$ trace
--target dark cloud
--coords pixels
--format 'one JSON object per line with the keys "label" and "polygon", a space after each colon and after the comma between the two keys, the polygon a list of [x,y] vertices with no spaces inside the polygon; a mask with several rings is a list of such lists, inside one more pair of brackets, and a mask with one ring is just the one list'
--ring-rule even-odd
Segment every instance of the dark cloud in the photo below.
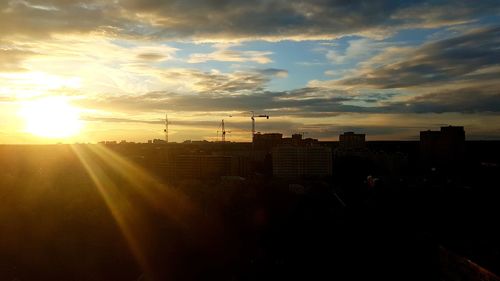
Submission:
{"label": "dark cloud", "polygon": [[496,0],[476,1],[473,3],[466,1],[441,1],[411,1],[419,5],[413,5],[409,7],[404,7],[396,12],[393,17],[396,19],[401,19],[405,21],[405,25],[417,27],[434,27],[458,23],[463,23],[471,20],[471,16],[485,14],[498,14],[498,6]]}
{"label": "dark cloud", "polygon": [[159,112],[164,111],[187,112],[232,112],[236,111],[247,112],[254,110],[268,113],[274,116],[290,116],[306,118],[332,117],[347,113],[447,113],[451,112],[468,113],[500,113],[500,91],[494,87],[486,87],[480,88],[473,87],[460,89],[438,91],[413,97],[403,102],[387,100],[382,102],[378,101],[374,102],[369,106],[355,105],[360,101],[366,102],[366,99],[340,92],[321,88],[304,88],[291,91],[275,92],[266,91],[248,94],[209,94],[205,93],[193,94],[181,94],[170,92],[153,92],[136,96],[125,95],[121,96],[109,96],[98,99],[87,99],[79,102],[82,106],[125,112]]}
{"label": "dark cloud", "polygon": [[72,1],[21,1],[12,0],[8,1],[3,1],[0,5],[0,32],[1,36],[19,36],[42,37],[57,33],[74,33],[100,31],[117,32],[131,22],[126,19],[116,17],[121,13],[117,13],[116,7],[111,6],[111,2],[92,0],[84,2]]}
{"label": "dark cloud", "polygon": [[373,1],[366,1],[357,3],[342,1],[267,1],[263,0],[255,1],[228,0],[222,1],[144,1],[126,0],[122,2],[126,8],[135,11],[154,15],[157,24],[162,28],[155,33],[159,36],[178,37],[222,38],[227,39],[232,38],[271,37],[310,36],[321,36],[362,30],[384,21],[397,8],[387,3],[378,4]]}
{"label": "dark cloud", "polygon": [[283,69],[269,68],[267,69],[258,70],[258,72],[264,75],[269,76],[285,77],[288,76],[288,71]]}
{"label": "dark cloud", "polygon": [[254,92],[246,94],[209,94],[205,93],[193,94],[181,94],[170,92],[154,92],[136,96],[125,95],[121,96],[108,96],[103,98],[80,101],[79,103],[85,106],[112,109],[114,110],[144,112],[153,111],[172,110],[178,112],[209,112],[213,111],[226,112],[259,110],[260,111],[272,112],[277,115],[299,115],[303,116],[309,113],[356,112],[366,111],[362,108],[350,105],[345,105],[341,102],[352,100],[351,98],[340,96],[338,92],[325,89],[315,88],[305,88],[294,91],[274,92],[267,91],[261,92]]}
{"label": "dark cloud", "polygon": [[373,69],[366,73],[361,75],[340,80],[335,84],[363,87],[382,88],[380,89],[415,87],[432,84],[450,83],[460,81],[482,82],[486,80],[496,80],[500,75],[500,68],[494,69],[485,73],[479,73],[480,70],[500,66],[500,27],[496,26],[475,30],[456,37],[426,44],[419,48],[405,59]]}
{"label": "dark cloud", "polygon": [[44,36],[56,33],[99,32],[151,38],[195,38],[203,40],[217,39],[290,39],[329,38],[350,34],[359,34],[382,33],[408,27],[432,27],[458,23],[474,19],[481,15],[498,13],[499,7],[497,1],[425,1],[370,1],[318,0],[311,1],[295,0],[259,0],[255,1],[233,0],[212,1],[192,0],[130,0],[112,1],[98,0],[76,1],[50,0],[9,0],[0,2],[0,32],[3,36],[12,35]]}
{"label": "dark cloud", "polygon": [[444,113],[449,112],[472,113],[484,113],[489,112],[500,113],[500,88],[496,87],[475,87],[473,88],[455,89],[455,90],[435,92],[415,97],[403,103],[392,103],[385,109],[388,111],[403,112],[426,113]]}
{"label": "dark cloud", "polygon": [[455,1],[430,1],[423,3],[419,1],[354,1],[332,0],[300,1],[281,0],[269,1],[265,0],[251,1],[235,0],[213,1],[190,1],[182,0],[174,1],[152,0],[143,1],[131,0],[125,0],[121,2],[126,9],[142,13],[153,15],[155,22],[161,28],[156,32],[156,36],[178,37],[190,36],[204,38],[280,38],[329,37],[357,33],[362,33],[374,30],[385,31],[399,25],[404,26],[410,25],[423,27],[427,26],[444,25],[469,20],[480,14],[491,13],[498,10],[497,1],[481,1],[480,5],[471,2],[459,3]]}
{"label": "dark cloud", "polygon": [[[446,124],[436,124],[437,120],[449,122],[455,120],[448,115],[441,117],[434,116],[430,121],[423,120],[415,122],[420,114],[457,112],[464,113],[468,116],[491,116],[485,119],[485,125],[474,128],[474,123],[464,123],[469,117],[461,116],[459,124],[467,126],[470,138],[497,138],[498,134],[492,133],[491,121],[500,113],[500,93],[496,87],[484,87],[481,91],[476,88],[467,88],[445,91],[438,91],[413,97],[405,102],[396,102],[388,100],[372,106],[357,106],[347,104],[358,101],[360,97],[350,96],[341,92],[320,88],[303,88],[292,91],[276,92],[262,92],[251,95],[198,94],[192,95],[185,95],[168,92],[153,92],[134,97],[128,96],[103,97],[99,100],[87,100],[87,106],[101,109],[133,113],[144,113],[161,115],[166,111],[173,111],[177,114],[197,115],[202,121],[198,121],[170,118],[172,126],[186,126],[196,128],[217,128],[221,119],[225,119],[227,128],[235,134],[250,131],[250,111],[254,110],[271,116],[271,120],[259,120],[257,130],[263,132],[281,132],[288,134],[295,132],[308,132],[307,136],[322,139],[335,139],[341,132],[350,131],[365,133],[376,139],[389,139],[400,138],[417,139],[419,131],[441,126]],[[83,118],[88,121],[152,124],[162,126],[164,121],[159,117],[158,119],[106,118],[87,116]],[[372,114],[394,114],[403,119],[408,118],[409,122],[394,120],[394,124],[369,124],[363,125],[362,116],[368,118]],[[348,114],[353,114],[353,120],[346,123],[322,123],[318,124],[302,123],[291,117],[304,118],[317,118],[342,116]],[[283,121],[278,117],[287,117],[288,121]],[[233,114],[234,118],[229,118],[228,114]]]}
{"label": "dark cloud", "polygon": [[166,56],[161,54],[155,53],[144,53],[137,55],[137,59],[138,58],[142,60],[151,61],[160,61],[168,57]]}
{"label": "dark cloud", "polygon": [[365,102],[371,103],[383,101],[388,101],[398,95],[395,93],[388,93],[380,92],[378,93],[371,93],[365,94],[360,97],[360,101],[361,100]]}

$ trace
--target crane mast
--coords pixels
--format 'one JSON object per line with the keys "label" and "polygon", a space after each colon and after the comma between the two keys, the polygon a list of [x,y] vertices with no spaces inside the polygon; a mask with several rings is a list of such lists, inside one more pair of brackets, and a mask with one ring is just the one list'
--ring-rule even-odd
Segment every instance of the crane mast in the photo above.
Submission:
{"label": "crane mast", "polygon": [[255,115],[254,111],[251,111],[252,115],[251,117],[252,123],[252,137],[251,139],[253,143],[254,136],[256,131],[255,130],[255,118],[264,117],[267,119],[269,119],[269,115]]}
{"label": "crane mast", "polygon": [[[223,142],[223,144],[226,140],[226,133],[231,133],[231,131],[226,131],[225,128],[225,123],[223,118],[220,123],[218,128],[222,129],[221,130],[221,142]],[[217,132],[217,142],[219,139],[219,129]]]}
{"label": "crane mast", "polygon": [[222,132],[221,135],[222,133],[221,139],[223,143],[225,142],[225,138],[226,134],[225,128],[224,119],[222,119],[221,124],[221,128]]}

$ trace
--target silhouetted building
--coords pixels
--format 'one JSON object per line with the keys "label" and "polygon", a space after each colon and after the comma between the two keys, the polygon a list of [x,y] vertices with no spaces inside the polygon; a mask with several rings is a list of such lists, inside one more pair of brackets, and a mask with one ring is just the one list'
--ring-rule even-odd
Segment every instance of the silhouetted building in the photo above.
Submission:
{"label": "silhouetted building", "polygon": [[334,153],[334,160],[335,174],[339,177],[349,179],[358,178],[365,178],[369,172],[369,168],[371,160],[371,152],[367,149],[365,140],[366,134],[357,134],[353,132],[345,132],[339,136],[339,144]]}
{"label": "silhouetted building", "polygon": [[300,142],[301,141],[303,136],[301,135],[303,134],[292,134],[292,140],[295,140]]}
{"label": "silhouetted building", "polygon": [[175,178],[188,179],[192,178],[197,179],[216,179],[222,176],[227,176],[231,175],[231,164],[232,156],[212,155],[179,155],[175,157]]}
{"label": "silhouetted building", "polygon": [[346,133],[340,135],[339,138],[339,146],[344,149],[358,149],[365,148],[366,145],[365,140],[365,134],[356,134],[353,132],[344,132]]}
{"label": "silhouetted building", "polygon": [[282,140],[282,144],[285,145],[293,145],[297,146],[302,145],[314,145],[319,143],[320,142],[316,139],[310,138],[303,139],[303,135],[301,134],[293,134],[291,138],[283,138]]}
{"label": "silhouetted building", "polygon": [[282,136],[284,136],[280,133],[267,133],[263,134],[259,133],[256,133],[253,137],[253,143],[256,148],[266,149],[270,149],[279,145],[282,143]]}
{"label": "silhouetted building", "polygon": [[282,178],[320,177],[331,176],[332,172],[332,153],[330,148],[319,146],[301,146],[283,145],[275,148],[272,152],[272,156],[273,176]]}
{"label": "silhouetted building", "polygon": [[116,145],[117,143],[117,141],[99,141],[98,144],[109,145]]}
{"label": "silhouetted building", "polygon": [[465,153],[465,132],[463,127],[459,126],[449,126],[445,127],[441,127],[441,131],[433,131],[429,130],[420,132],[420,158],[424,165],[443,166],[455,166],[460,164],[463,162]]}
{"label": "silhouetted building", "polygon": [[155,144],[164,144],[168,143],[164,140],[160,139],[156,139],[152,140],[152,143]]}

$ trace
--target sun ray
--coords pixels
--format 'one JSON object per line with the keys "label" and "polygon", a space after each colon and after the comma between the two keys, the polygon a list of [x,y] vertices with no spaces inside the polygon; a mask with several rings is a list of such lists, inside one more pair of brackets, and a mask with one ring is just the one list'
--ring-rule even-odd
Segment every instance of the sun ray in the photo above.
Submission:
{"label": "sun ray", "polygon": [[[134,191],[140,196],[157,209],[162,210],[162,213],[182,224],[182,223],[196,215],[196,209],[186,197],[181,193],[175,191],[161,183],[146,171],[109,149],[102,145],[97,145],[89,147],[95,154],[112,167],[112,169],[126,179],[128,183],[135,187]],[[166,201],[170,204],[165,204]]]}
{"label": "sun ray", "polygon": [[132,252],[142,269],[147,273],[151,274],[152,272],[144,252],[143,251],[138,238],[136,234],[134,234],[134,227],[133,222],[137,223],[139,219],[133,219],[134,214],[131,210],[132,207],[126,199],[122,197],[116,185],[104,171],[101,164],[96,161],[82,146],[73,145],[71,146],[80,160],[92,180],[122,232]]}
{"label": "sun ray", "polygon": [[182,229],[190,225],[200,225],[209,222],[203,222],[203,217],[200,210],[183,194],[163,184],[143,169],[103,145],[71,145],[72,148],[94,183],[97,189],[118,225],[138,263],[147,276],[154,279],[155,271],[149,261],[147,246],[147,233],[152,226],[148,224],[148,220],[144,208],[152,208],[162,215],[167,217]]}

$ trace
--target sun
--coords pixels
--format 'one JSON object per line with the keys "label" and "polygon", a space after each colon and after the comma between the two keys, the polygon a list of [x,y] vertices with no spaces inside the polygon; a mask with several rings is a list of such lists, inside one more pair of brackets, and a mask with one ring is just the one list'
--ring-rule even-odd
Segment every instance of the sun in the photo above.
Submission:
{"label": "sun", "polygon": [[40,99],[26,101],[21,104],[20,114],[23,118],[25,122],[25,131],[34,135],[47,138],[64,138],[73,136],[79,133],[82,127],[82,123],[79,117],[79,109],[70,105],[66,99],[62,97],[48,97]]}

